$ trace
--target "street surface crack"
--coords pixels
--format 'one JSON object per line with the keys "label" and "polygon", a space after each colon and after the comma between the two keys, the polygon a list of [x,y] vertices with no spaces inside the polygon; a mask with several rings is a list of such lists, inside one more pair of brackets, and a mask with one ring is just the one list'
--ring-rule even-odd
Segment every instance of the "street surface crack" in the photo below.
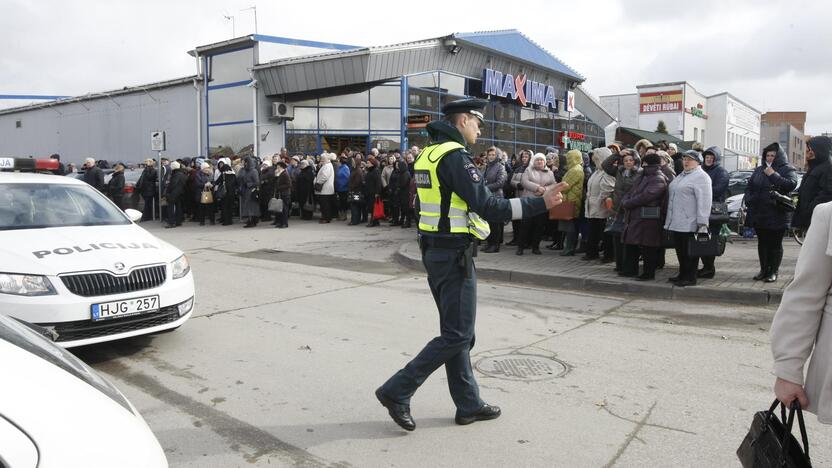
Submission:
{"label": "street surface crack", "polygon": [[[679,432],[691,435],[697,435],[696,432],[689,431],[682,429],[666,426],[663,425],[646,423],[645,426],[666,430]],[[614,417],[624,421],[630,422],[635,424],[639,424],[640,422],[635,420],[624,417],[616,414],[605,405],[600,407],[609,414]]]}
{"label": "street surface crack", "polygon": [[647,425],[647,421],[651,415],[653,410],[657,404],[655,400],[642,419],[636,423],[636,427],[628,434],[625,440],[611,460],[602,467],[605,468],[610,468],[614,466],[617,461],[623,454],[634,439],[636,439],[640,431]]}

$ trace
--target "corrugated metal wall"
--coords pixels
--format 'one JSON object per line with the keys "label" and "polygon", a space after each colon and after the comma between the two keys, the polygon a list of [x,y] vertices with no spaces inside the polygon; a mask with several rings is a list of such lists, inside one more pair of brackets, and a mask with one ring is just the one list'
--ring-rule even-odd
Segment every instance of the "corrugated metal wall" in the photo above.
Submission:
{"label": "corrugated metal wall", "polygon": [[[198,155],[196,90],[191,83],[171,87],[116,96],[111,99],[104,98],[0,115],[0,156],[26,157],[30,156],[47,156],[54,153],[60,154],[63,162],[80,162],[87,157],[112,161],[137,162],[156,155],[150,151],[150,132],[156,130],[166,130],[167,156],[174,158]],[[16,128],[16,121],[21,121],[21,128]]]}

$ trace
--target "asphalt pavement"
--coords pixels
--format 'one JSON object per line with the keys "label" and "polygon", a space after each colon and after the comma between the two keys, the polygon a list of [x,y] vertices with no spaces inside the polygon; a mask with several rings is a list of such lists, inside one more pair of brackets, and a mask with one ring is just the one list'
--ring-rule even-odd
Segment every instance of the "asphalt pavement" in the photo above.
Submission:
{"label": "asphalt pavement", "polygon": [[[175,332],[72,350],[112,380],[138,408],[164,448],[172,467],[326,466],[465,467],[553,467],[738,466],[735,453],[755,413],[773,400],[768,330],[774,306],[655,298],[624,293],[614,287],[591,291],[482,277],[488,262],[506,265],[518,259],[510,252],[478,257],[481,279],[478,287],[477,340],[471,356],[484,400],[503,407],[500,419],[463,426],[454,425],[454,410],[441,369],[429,378],[412,401],[417,430],[410,434],[397,427],[374,398],[373,391],[437,333],[437,314],[423,274],[402,262],[401,252],[413,244],[415,231],[391,227],[372,228],[293,221],[289,229],[185,225],[169,231],[154,223],[145,225],[150,231],[187,252],[195,275],[197,295],[194,317]],[[810,415],[807,420],[815,465],[832,464],[832,432]],[[539,257],[523,256],[522,260],[552,267],[570,262],[548,252]]]}

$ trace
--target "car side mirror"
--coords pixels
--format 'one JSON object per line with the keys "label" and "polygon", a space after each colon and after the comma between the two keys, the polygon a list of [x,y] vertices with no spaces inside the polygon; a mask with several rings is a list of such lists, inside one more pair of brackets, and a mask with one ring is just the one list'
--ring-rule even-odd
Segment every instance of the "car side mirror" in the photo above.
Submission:
{"label": "car side mirror", "polygon": [[140,222],[142,217],[143,213],[137,210],[133,209],[127,209],[126,208],[125,213],[128,217],[133,223],[137,223]]}

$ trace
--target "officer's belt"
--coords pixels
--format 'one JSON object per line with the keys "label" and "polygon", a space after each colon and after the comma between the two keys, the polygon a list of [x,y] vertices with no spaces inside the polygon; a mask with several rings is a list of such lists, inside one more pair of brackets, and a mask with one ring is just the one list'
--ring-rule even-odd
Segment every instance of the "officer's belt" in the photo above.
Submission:
{"label": "officer's belt", "polygon": [[447,237],[434,236],[420,235],[419,243],[422,248],[429,247],[451,249],[462,249],[466,248],[471,244],[472,240],[470,235]]}

